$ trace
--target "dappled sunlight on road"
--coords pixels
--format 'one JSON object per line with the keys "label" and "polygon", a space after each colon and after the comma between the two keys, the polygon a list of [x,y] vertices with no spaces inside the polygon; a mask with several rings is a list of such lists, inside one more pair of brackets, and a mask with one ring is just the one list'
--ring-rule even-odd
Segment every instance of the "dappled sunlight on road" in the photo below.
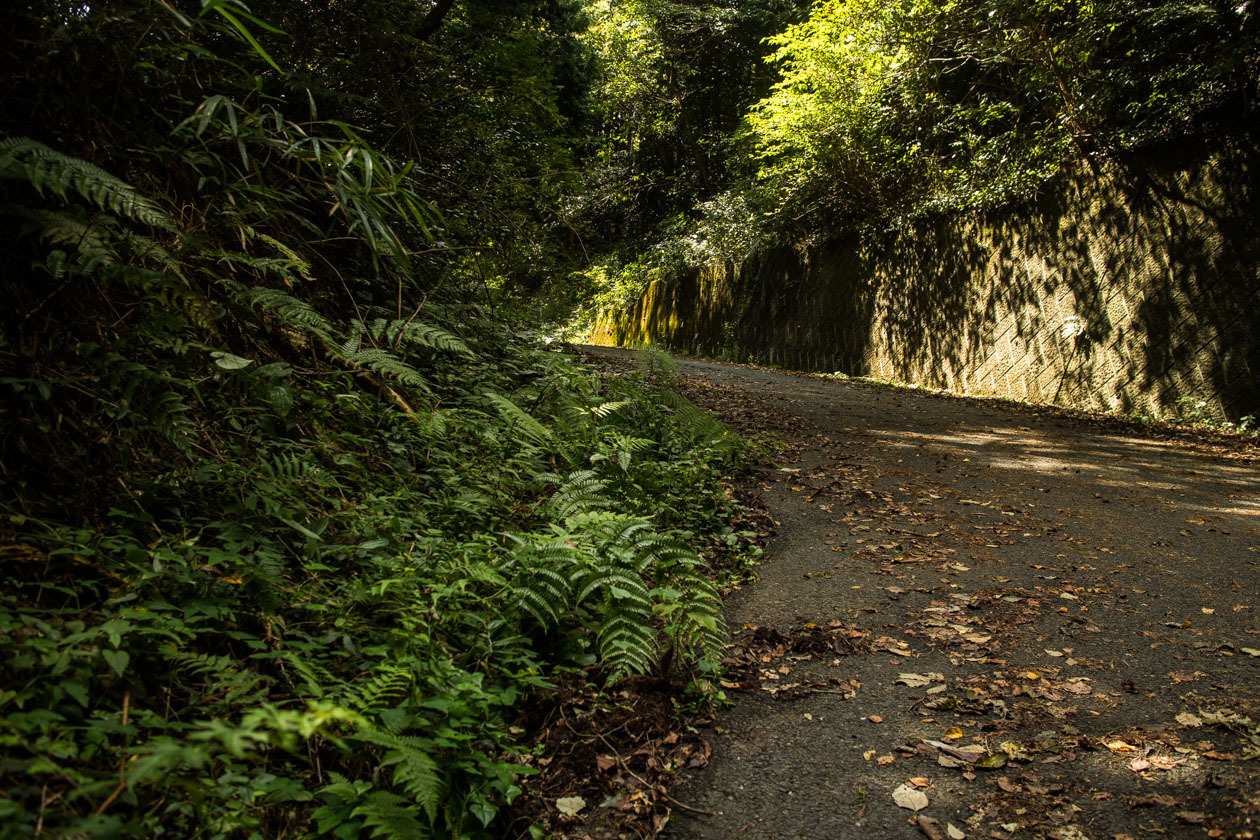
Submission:
{"label": "dappled sunlight on road", "polygon": [[[998,429],[936,433],[888,426],[864,430],[860,433],[881,438],[884,445],[897,450],[911,450],[922,457],[959,456],[979,467],[1034,473],[1048,480],[1088,475],[1090,481],[1101,486],[1156,491],[1184,491],[1207,483],[1255,491],[1260,497],[1260,486],[1255,469],[1214,459],[1169,442],[1079,434],[1057,440],[1048,435],[1029,434],[1029,430]],[[1219,511],[1251,516],[1260,512],[1260,503],[1247,503]]]}

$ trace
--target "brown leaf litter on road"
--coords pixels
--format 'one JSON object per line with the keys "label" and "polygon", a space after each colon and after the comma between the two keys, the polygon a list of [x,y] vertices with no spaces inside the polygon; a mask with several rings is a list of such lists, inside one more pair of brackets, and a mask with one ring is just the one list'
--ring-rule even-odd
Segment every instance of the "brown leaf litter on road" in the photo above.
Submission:
{"label": "brown leaf litter on road", "polygon": [[1064,840],[1163,837],[1254,838],[1260,831],[1260,624],[1255,620],[1260,581],[1260,485],[1254,449],[1240,444],[1166,440],[1117,433],[1116,424],[1069,413],[691,360],[678,360],[686,395],[745,435],[775,435],[784,445],[779,466],[762,469],[754,487],[778,527],[758,580],[730,597],[727,693],[735,702],[706,731],[714,754],[672,793],[693,811],[675,809],[662,834],[672,838],[1046,838]]}

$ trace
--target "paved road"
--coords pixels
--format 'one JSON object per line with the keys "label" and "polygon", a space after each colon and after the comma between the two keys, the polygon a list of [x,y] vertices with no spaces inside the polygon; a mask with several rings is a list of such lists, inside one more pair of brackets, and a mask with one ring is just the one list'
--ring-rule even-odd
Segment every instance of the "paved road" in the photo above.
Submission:
{"label": "paved road", "polygon": [[1260,744],[1260,475],[1253,455],[1215,446],[1106,432],[1108,426],[1043,410],[698,361],[678,360],[688,394],[748,435],[766,433],[788,444],[780,466],[760,473],[761,498],[779,526],[757,580],[729,598],[731,710],[720,715],[712,734],[712,764],[673,792],[679,800],[713,817],[676,810],[668,829],[670,838],[784,838],[1045,837],[1057,839],[1260,836],[1260,762],[1245,757]]}

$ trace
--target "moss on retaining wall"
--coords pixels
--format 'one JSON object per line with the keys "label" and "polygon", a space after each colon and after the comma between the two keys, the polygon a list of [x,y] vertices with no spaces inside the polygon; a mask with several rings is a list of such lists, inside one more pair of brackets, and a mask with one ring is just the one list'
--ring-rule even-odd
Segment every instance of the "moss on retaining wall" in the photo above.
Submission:
{"label": "moss on retaining wall", "polygon": [[601,317],[590,340],[608,344],[661,343],[677,350],[812,371],[838,371],[955,390],[1097,409],[1170,415],[1182,397],[1204,400],[1219,415],[1234,418],[1260,409],[1260,328],[1260,231],[1257,153],[1234,148],[1186,166],[1184,151],[1063,177],[1026,205],[989,213],[922,221],[908,228],[876,237],[841,236],[821,246],[779,249],[757,255],[741,264],[707,267],[673,286],[653,283],[632,311]]}

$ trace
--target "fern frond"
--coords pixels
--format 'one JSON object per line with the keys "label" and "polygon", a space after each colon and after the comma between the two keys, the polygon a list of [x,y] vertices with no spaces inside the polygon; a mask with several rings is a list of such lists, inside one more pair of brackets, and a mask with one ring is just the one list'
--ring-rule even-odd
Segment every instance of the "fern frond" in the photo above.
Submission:
{"label": "fern frond", "polygon": [[66,201],[72,191],[82,199],[98,207],[156,229],[174,230],[175,226],[170,217],[154,202],[125,182],[93,164],[64,154],[36,141],[26,138],[8,138],[0,142],[0,178],[26,180],[41,196],[47,191]]}
{"label": "fern frond", "polygon": [[560,622],[560,612],[555,605],[557,601],[561,596],[559,591],[546,592],[537,588],[527,587],[513,587],[512,591],[518,600],[519,606],[535,620],[541,628],[548,629],[557,626]]}
{"label": "fern frond", "polygon": [[219,702],[228,705],[239,703],[245,705],[262,701],[266,694],[269,681],[259,674],[243,669],[238,661],[229,656],[214,656],[181,649],[167,644],[161,652],[171,664],[173,673],[189,678],[205,678],[202,696],[216,696]]}
{"label": "fern frond", "polygon": [[626,406],[631,404],[631,400],[622,400],[606,402],[588,409],[595,418],[604,419],[610,416]]}
{"label": "fern frond", "polygon": [[243,291],[251,307],[268,311],[274,315],[284,326],[310,332],[331,344],[332,324],[310,305],[281,290],[266,288],[250,288]]}
{"label": "fern frond", "polygon": [[501,417],[515,430],[535,444],[542,445],[550,442],[553,438],[551,431],[509,399],[497,393],[491,392],[486,392],[482,395],[484,400],[497,409]]}
{"label": "fern frond", "polygon": [[571,473],[564,479],[551,498],[550,505],[572,530],[575,526],[567,521],[577,515],[607,506],[609,502],[602,494],[606,485],[593,470],[579,470]]}
{"label": "fern frond", "polygon": [[418,389],[427,393],[431,391],[429,383],[421,373],[388,351],[376,348],[367,348],[342,356],[346,361],[412,388]]}
{"label": "fern frond", "polygon": [[446,330],[419,321],[377,319],[370,329],[376,339],[392,346],[412,345],[451,353],[468,358],[474,357],[472,351],[462,339]]}
{"label": "fern frond", "polygon": [[335,484],[305,453],[283,452],[270,459],[262,461],[261,468],[271,479],[288,484],[310,484],[323,487],[329,487]]}
{"label": "fern frond", "polygon": [[302,280],[313,283],[314,279],[310,264],[302,258],[295,251],[271,236],[254,232],[252,229],[248,229],[248,233],[279,251],[287,260],[285,268],[294,270]]}
{"label": "fern frond", "polygon": [[431,835],[427,828],[417,819],[418,813],[402,796],[386,791],[377,790],[367,795],[359,806],[355,808],[353,815],[362,819],[365,827],[370,830],[372,838],[384,838],[388,840],[429,840]]}
{"label": "fern frond", "polygon": [[666,389],[657,394],[657,400],[672,409],[676,426],[676,433],[691,441],[702,442],[719,449],[738,450],[739,444],[737,436],[731,435],[728,428],[708,412],[698,407],[681,395]]}
{"label": "fern frond", "polygon": [[275,652],[274,657],[283,660],[302,680],[309,695],[316,698],[322,698],[327,691],[326,686],[336,685],[341,680],[313,658],[299,655],[285,648]]}
{"label": "fern frond", "polygon": [[531,569],[527,578],[513,586],[511,591],[519,600],[521,607],[531,615],[544,629],[558,625],[562,614],[568,610],[571,602],[572,588],[569,580],[556,570],[541,565]]}
{"label": "fern frond", "polygon": [[441,803],[444,797],[445,787],[437,765],[426,750],[433,745],[423,739],[398,735],[382,730],[371,728],[362,728],[353,735],[354,739],[386,748],[386,753],[380,764],[381,767],[393,767],[392,781],[409,795],[412,801],[422,806],[431,820],[436,820]]}
{"label": "fern frond", "polygon": [[362,341],[364,334],[364,330],[361,322],[353,322],[351,331],[347,337],[340,346],[341,353],[347,356],[351,356],[359,352],[362,347]]}
{"label": "fern frond", "polygon": [[63,248],[74,256],[79,269],[86,275],[94,274],[99,267],[117,264],[120,259],[115,243],[112,226],[106,218],[87,219],[80,213],[46,210],[32,210],[21,214],[33,224],[34,230],[41,240],[56,248]]}
{"label": "fern frond", "polygon": [[644,520],[632,517],[618,515],[614,517],[605,517],[600,522],[600,530],[607,541],[612,544],[630,549],[636,553],[641,553],[651,548],[657,537],[649,523]]}
{"label": "fern frond", "polygon": [[429,324],[414,322],[401,328],[401,334],[404,343],[425,347],[469,358],[474,356],[473,352],[462,339],[450,332]]}
{"label": "fern frond", "polygon": [[495,587],[501,587],[504,583],[504,578],[496,569],[484,562],[474,562],[459,566],[459,571],[462,578],[471,582],[483,583]]}
{"label": "fern frond", "polygon": [[596,634],[601,660],[611,669],[613,680],[628,673],[643,673],[649,670],[656,654],[655,631],[642,617],[616,612],[607,616],[598,629]]}
{"label": "fern frond", "polygon": [[652,604],[648,590],[641,580],[622,571],[613,569],[594,571],[584,577],[576,600],[579,604],[587,601],[593,593],[600,592],[620,602],[632,605],[645,613],[651,610]]}
{"label": "fern frond", "polygon": [[388,700],[405,696],[410,690],[414,678],[410,670],[388,665],[380,665],[365,683],[347,686],[340,703],[367,715],[375,715],[388,710],[393,704]]}
{"label": "fern frond", "polygon": [[573,561],[574,555],[574,548],[568,541],[552,541],[538,544],[533,547],[533,559],[537,562],[546,562],[554,565]]}

